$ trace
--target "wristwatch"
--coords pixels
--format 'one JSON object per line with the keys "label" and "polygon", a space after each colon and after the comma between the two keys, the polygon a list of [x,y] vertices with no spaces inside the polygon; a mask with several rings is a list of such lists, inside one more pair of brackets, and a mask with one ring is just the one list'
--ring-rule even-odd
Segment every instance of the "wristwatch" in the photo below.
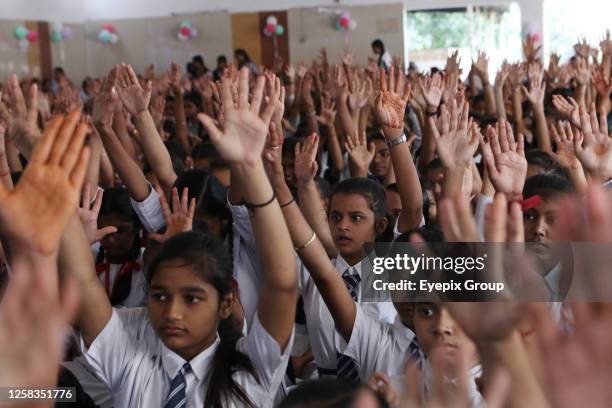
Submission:
{"label": "wristwatch", "polygon": [[405,134],[403,134],[400,137],[392,140],[387,141],[388,146],[391,147],[399,145],[407,142],[407,138]]}

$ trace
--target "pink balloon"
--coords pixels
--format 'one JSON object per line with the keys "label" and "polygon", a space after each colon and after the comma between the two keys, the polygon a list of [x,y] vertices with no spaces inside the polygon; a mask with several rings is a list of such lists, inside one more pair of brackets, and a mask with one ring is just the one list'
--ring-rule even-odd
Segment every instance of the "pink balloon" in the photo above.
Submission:
{"label": "pink balloon", "polygon": [[276,31],[276,25],[272,24],[267,24],[265,28],[265,30],[269,33],[275,33]]}
{"label": "pink balloon", "polygon": [[103,28],[112,33],[115,33],[115,27],[111,24],[107,24],[103,26]]}
{"label": "pink balloon", "polygon": [[535,43],[539,43],[541,39],[539,33],[536,33],[532,35],[532,38]]}
{"label": "pink balloon", "polygon": [[189,37],[191,33],[191,31],[189,27],[183,27],[178,31],[184,36]]}
{"label": "pink balloon", "polygon": [[340,25],[345,28],[349,28],[348,27],[350,24],[350,19],[345,17],[344,17],[340,19]]}
{"label": "pink balloon", "polygon": [[30,31],[26,36],[27,40],[31,42],[35,42],[37,41],[39,37],[38,33],[34,31]]}

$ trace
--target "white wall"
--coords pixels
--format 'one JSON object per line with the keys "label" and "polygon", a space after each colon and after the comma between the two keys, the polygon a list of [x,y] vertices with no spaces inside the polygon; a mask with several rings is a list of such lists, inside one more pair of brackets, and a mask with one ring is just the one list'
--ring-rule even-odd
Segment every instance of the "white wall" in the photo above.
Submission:
{"label": "white wall", "polygon": [[74,23],[83,22],[85,18],[83,3],[90,0],[0,0],[0,19],[21,20],[62,21],[60,22]]}

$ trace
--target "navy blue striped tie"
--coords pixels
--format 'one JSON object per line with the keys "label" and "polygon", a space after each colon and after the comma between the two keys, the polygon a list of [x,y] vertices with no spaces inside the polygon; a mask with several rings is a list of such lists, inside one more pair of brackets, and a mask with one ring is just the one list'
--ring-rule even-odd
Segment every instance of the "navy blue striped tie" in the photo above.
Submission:
{"label": "navy blue striped tie", "polygon": [[186,398],[186,385],[185,374],[191,370],[189,363],[185,363],[181,368],[178,373],[171,382],[170,391],[163,408],[180,408],[186,406],[187,401]]}
{"label": "navy blue striped tie", "polygon": [[[337,377],[340,378],[350,380],[359,381],[359,374],[354,362],[350,357],[337,352]],[[358,301],[358,290],[361,279],[360,275],[356,274],[350,274],[350,267],[343,273],[342,277],[347,288],[353,300],[356,302]]]}

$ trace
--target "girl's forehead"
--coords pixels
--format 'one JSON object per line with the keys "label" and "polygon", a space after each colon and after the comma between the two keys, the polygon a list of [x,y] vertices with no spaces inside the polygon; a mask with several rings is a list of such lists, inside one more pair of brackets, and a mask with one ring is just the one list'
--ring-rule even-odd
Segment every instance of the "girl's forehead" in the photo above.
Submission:
{"label": "girl's forehead", "polygon": [[357,211],[364,212],[373,212],[370,208],[369,202],[365,196],[357,193],[337,193],[332,196],[330,207],[330,211],[343,212],[353,212]]}

